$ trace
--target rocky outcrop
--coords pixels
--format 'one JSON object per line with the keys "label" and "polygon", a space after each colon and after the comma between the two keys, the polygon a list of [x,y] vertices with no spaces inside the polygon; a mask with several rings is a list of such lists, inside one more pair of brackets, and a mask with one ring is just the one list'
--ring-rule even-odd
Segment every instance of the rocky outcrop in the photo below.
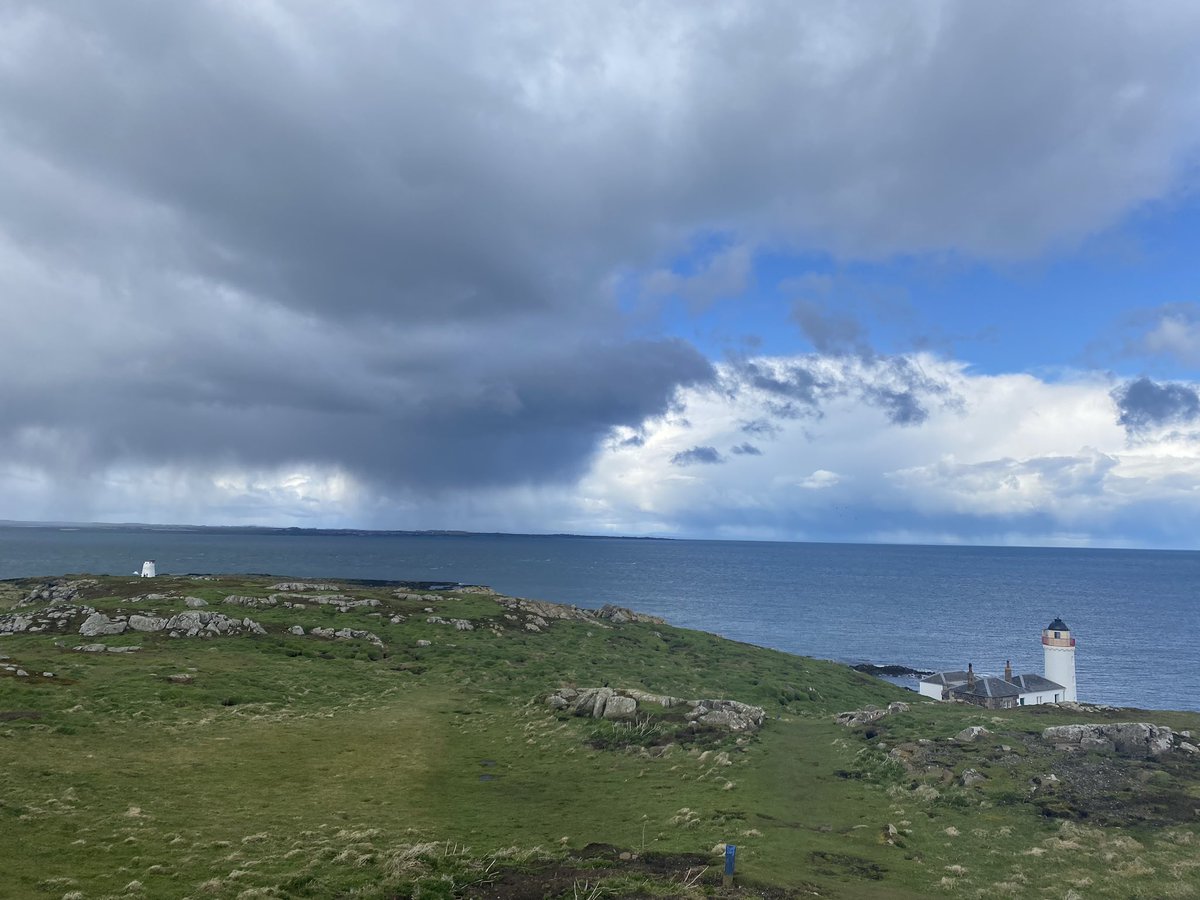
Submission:
{"label": "rocky outcrop", "polygon": [[695,707],[686,714],[686,718],[699,724],[723,728],[734,732],[753,731],[760,728],[765,718],[765,709],[733,700],[717,699],[697,700]]}
{"label": "rocky outcrop", "polygon": [[34,619],[30,616],[15,614],[0,616],[0,635],[21,633],[29,630],[34,623]]}
{"label": "rocky outcrop", "polygon": [[108,652],[121,653],[140,652],[141,647],[137,646],[123,646],[119,647],[111,646],[101,643],[90,643],[92,644],[79,645],[72,648],[75,652]]}
{"label": "rocky outcrop", "polygon": [[607,687],[578,689],[569,687],[561,688],[549,695],[544,702],[553,709],[564,711],[573,715],[614,720],[626,720],[635,718],[639,711],[651,706],[662,709],[683,706],[690,707],[683,717],[695,726],[708,726],[736,732],[754,731],[761,727],[765,719],[765,712],[762,708],[727,699],[686,700],[632,689],[615,689]]}
{"label": "rocky outcrop", "polygon": [[247,608],[270,608],[277,605],[276,599],[272,597],[265,598],[235,595],[231,595],[224,598],[222,602],[225,605],[241,606]]}
{"label": "rocky outcrop", "polygon": [[630,622],[634,622],[663,625],[667,623],[663,618],[636,612],[627,608],[606,604],[596,611],[596,616],[616,624],[624,624]]}
{"label": "rocky outcrop", "polygon": [[506,608],[517,613],[523,613],[531,617],[539,617],[547,622],[555,620],[595,621],[596,617],[592,611],[571,605],[558,604],[545,601],[497,596],[497,601]]}
{"label": "rocky outcrop", "polygon": [[371,631],[345,628],[336,630],[331,628],[314,627],[308,632],[312,636],[333,639],[341,639],[345,640],[356,639],[365,640],[379,647],[385,647],[384,641]]}
{"label": "rocky outcrop", "polygon": [[83,623],[79,630],[79,634],[85,637],[93,637],[105,635],[115,635],[124,633],[127,627],[127,623],[118,619],[111,619],[103,613],[93,612]]}
{"label": "rocky outcrop", "polygon": [[169,633],[171,637],[210,637],[251,633],[256,634],[266,634],[265,629],[258,623],[248,618],[236,619],[220,613],[203,611],[188,611],[168,617],[136,615],[111,617],[99,612],[92,612],[79,628],[80,636],[91,637],[124,634],[127,630],[149,633]]}
{"label": "rocky outcrop", "polygon": [[278,591],[339,591],[343,589],[339,586],[334,584],[324,583],[292,582],[282,582],[270,586],[269,590]]}
{"label": "rocky outcrop", "polygon": [[836,722],[847,727],[854,727],[872,723],[890,714],[897,714],[909,711],[909,704],[899,701],[894,701],[884,709],[869,705],[861,709],[836,714]]}
{"label": "rocky outcrop", "polygon": [[285,608],[303,608],[310,604],[333,606],[338,612],[346,612],[352,609],[378,607],[382,604],[375,598],[358,599],[351,596],[340,594],[294,594],[290,595],[280,594],[274,594],[267,598],[246,598],[257,601],[262,606],[273,606],[280,602]]}
{"label": "rocky outcrop", "polygon": [[95,586],[98,582],[94,579],[54,579],[45,582],[36,587],[17,604],[21,606],[43,602],[73,602],[84,589]]}
{"label": "rocky outcrop", "polygon": [[1142,757],[1158,757],[1175,749],[1176,743],[1184,743],[1181,735],[1176,735],[1170,727],[1147,723],[1112,723],[1108,724],[1078,724],[1048,727],[1042,731],[1042,738],[1055,745],[1056,749],[1083,751],[1109,751],[1129,756]]}

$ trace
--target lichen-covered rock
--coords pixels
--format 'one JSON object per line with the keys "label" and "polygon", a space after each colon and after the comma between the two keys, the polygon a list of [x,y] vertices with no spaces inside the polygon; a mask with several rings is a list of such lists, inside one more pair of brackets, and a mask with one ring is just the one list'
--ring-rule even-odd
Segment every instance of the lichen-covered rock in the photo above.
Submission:
{"label": "lichen-covered rock", "polygon": [[982,737],[985,737],[991,734],[985,727],[976,725],[965,728],[954,736],[954,740],[960,743],[972,743]]}
{"label": "lichen-covered rock", "polygon": [[342,589],[336,584],[323,583],[291,582],[283,582],[271,585],[270,590],[279,591],[338,591]]}
{"label": "lichen-covered rock", "polygon": [[26,631],[32,626],[34,621],[32,617],[19,615],[15,615],[0,616],[0,635],[21,633]]}
{"label": "lichen-covered rock", "polygon": [[104,635],[114,635],[124,633],[127,628],[127,622],[111,619],[103,613],[93,612],[81,625],[79,634],[85,637],[92,637]]}
{"label": "lichen-covered rock", "polygon": [[1156,757],[1172,751],[1174,734],[1170,727],[1144,723],[1076,724],[1050,727],[1043,730],[1041,738],[1061,749],[1111,749],[1122,755],[1142,757]]}
{"label": "lichen-covered rock", "polygon": [[615,695],[608,697],[604,707],[603,718],[611,720],[618,720],[631,719],[636,715],[637,707],[637,701],[630,697]]}
{"label": "lichen-covered rock", "polygon": [[765,712],[762,708],[742,703],[738,701],[722,699],[707,699],[698,701],[696,706],[685,717],[702,725],[718,727],[737,732],[755,730],[761,726],[765,718]]}
{"label": "lichen-covered rock", "polygon": [[250,608],[267,608],[274,607],[277,602],[274,598],[269,597],[265,598],[235,595],[229,595],[221,602],[226,605],[232,605]]}
{"label": "lichen-covered rock", "polygon": [[888,714],[887,709],[879,709],[873,706],[869,706],[862,709],[844,712],[837,714],[836,719],[837,723],[847,727],[869,724],[882,718]]}
{"label": "lichen-covered rock", "polygon": [[153,632],[162,631],[166,626],[168,619],[163,617],[150,617],[135,614],[130,616],[128,622],[128,627],[134,631],[145,632]]}
{"label": "lichen-covered rock", "polygon": [[70,602],[75,600],[80,592],[89,587],[95,586],[98,582],[94,579],[54,579],[43,583],[34,589],[17,604],[21,606],[42,602]]}
{"label": "lichen-covered rock", "polygon": [[596,611],[596,617],[608,620],[615,624],[623,624],[631,622],[665,625],[665,620],[659,617],[637,612],[630,609],[610,604],[606,604]]}
{"label": "lichen-covered rock", "polygon": [[710,726],[736,732],[754,731],[761,727],[765,719],[765,712],[762,708],[728,699],[685,700],[664,695],[653,694],[635,689],[616,689],[605,686],[598,688],[561,688],[547,697],[545,703],[553,709],[565,711],[577,716],[615,720],[634,718],[642,707],[653,706],[663,708],[686,705],[691,707],[684,717],[696,726]]}

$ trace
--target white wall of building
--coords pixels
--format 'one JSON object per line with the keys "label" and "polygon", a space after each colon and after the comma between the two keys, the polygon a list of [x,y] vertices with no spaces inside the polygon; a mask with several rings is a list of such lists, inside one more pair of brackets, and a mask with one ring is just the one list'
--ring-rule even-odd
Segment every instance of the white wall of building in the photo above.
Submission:
{"label": "white wall of building", "polygon": [[936,683],[931,683],[921,682],[919,685],[919,693],[924,696],[937,700],[942,700],[943,685]]}
{"label": "white wall of building", "polygon": [[1048,679],[1064,686],[1064,695],[1062,699],[1066,701],[1076,701],[1075,647],[1056,647],[1044,644],[1044,675]]}

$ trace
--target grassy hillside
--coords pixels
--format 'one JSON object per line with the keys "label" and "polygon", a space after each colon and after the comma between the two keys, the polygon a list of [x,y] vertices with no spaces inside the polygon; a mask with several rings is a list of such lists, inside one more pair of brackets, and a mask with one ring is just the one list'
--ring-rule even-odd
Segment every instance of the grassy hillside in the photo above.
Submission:
{"label": "grassy hillside", "polygon": [[[68,601],[23,602],[42,582],[0,582],[0,615],[63,610],[63,629],[0,636],[0,740],[0,897],[542,897],[693,896],[720,891],[720,844],[738,845],[739,892],[767,896],[885,897],[962,896],[1188,897],[1200,893],[1200,759],[1178,751],[1152,761],[1108,751],[1065,754],[1040,739],[1046,725],[1093,721],[1151,721],[1200,735],[1200,715],[1037,708],[998,712],[932,702],[836,664],[799,658],[657,623],[552,618],[490,594],[342,582],[332,595],[380,603],[339,608],[274,589],[280,578],[71,578],[76,594]],[[728,698],[764,707],[768,720],[753,735],[690,728],[677,710],[643,713],[633,723],[581,718],[546,706],[546,694],[562,686],[606,685],[689,698]],[[197,608],[259,623],[266,633],[174,638],[163,632],[80,637],[84,606],[108,616],[166,617]],[[901,700],[912,706],[863,727],[837,725],[836,713]],[[313,637],[312,628],[371,632],[361,638]],[[224,603],[231,596],[278,599],[268,608]],[[952,738],[971,724],[989,732],[968,744]],[[128,653],[73,650],[94,643],[141,649]]]}

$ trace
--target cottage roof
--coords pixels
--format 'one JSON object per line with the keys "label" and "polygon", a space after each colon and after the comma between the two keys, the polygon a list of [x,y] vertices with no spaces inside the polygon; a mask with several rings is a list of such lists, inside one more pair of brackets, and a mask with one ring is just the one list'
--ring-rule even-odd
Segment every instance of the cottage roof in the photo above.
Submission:
{"label": "cottage roof", "polygon": [[1068,627],[1061,618],[1057,617],[1048,625],[1046,630],[1053,631],[1069,631]]}
{"label": "cottage roof", "polygon": [[936,684],[944,686],[950,686],[965,683],[969,677],[967,671],[949,671],[935,673],[923,679],[921,683],[928,684]]}
{"label": "cottage roof", "polygon": [[1046,691],[1063,690],[1064,686],[1050,680],[1040,675],[1039,674],[1024,674],[1015,676],[1011,681],[1020,689],[1022,693],[1027,693],[1033,691]]}
{"label": "cottage roof", "polygon": [[950,693],[957,696],[970,696],[990,698],[1017,697],[1021,692],[1016,686],[998,677],[985,675],[976,677],[973,685],[964,684],[951,687]]}

